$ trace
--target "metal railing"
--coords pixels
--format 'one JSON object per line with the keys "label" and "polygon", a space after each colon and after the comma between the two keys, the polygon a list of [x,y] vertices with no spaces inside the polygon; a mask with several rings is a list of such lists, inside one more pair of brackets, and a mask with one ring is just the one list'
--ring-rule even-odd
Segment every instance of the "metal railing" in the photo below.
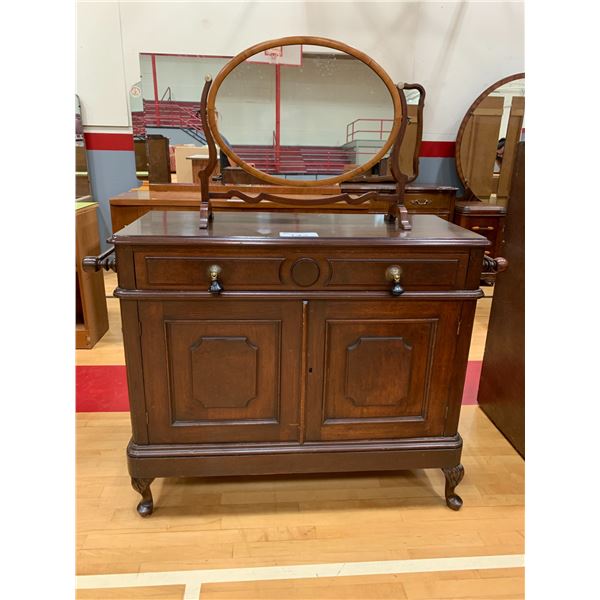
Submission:
{"label": "metal railing", "polygon": [[[384,140],[384,134],[389,134],[392,128],[391,124],[389,129],[384,125],[388,123],[393,124],[393,119],[359,118],[346,125],[346,143],[354,141],[356,134],[361,133],[374,133],[379,136],[377,139]],[[359,129],[357,124],[362,122],[375,123],[376,127],[373,129]],[[363,128],[363,125],[359,126]]]}

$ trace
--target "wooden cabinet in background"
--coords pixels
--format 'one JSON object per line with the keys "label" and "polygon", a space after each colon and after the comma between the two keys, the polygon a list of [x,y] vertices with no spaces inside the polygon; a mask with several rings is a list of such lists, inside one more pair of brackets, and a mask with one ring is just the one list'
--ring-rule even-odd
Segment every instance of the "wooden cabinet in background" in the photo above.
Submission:
{"label": "wooden cabinet in background", "polygon": [[[457,201],[455,206],[454,215],[454,223],[460,226],[473,231],[486,237],[491,242],[491,246],[485,251],[488,256],[495,257],[503,255],[502,251],[506,210],[504,206],[495,205],[476,200],[472,201]],[[484,272],[482,276],[482,282],[488,285],[492,285],[496,277],[496,273],[486,273]]]}
{"label": "wooden cabinet in background", "polygon": [[148,172],[148,180],[152,183],[171,183],[171,171],[169,145],[169,139],[161,135],[148,135],[146,141]]}
{"label": "wooden cabinet in background", "polygon": [[485,253],[493,257],[500,256],[504,237],[504,230],[506,215],[506,208],[502,206],[490,204],[479,201],[459,201],[456,202],[454,213],[454,223],[464,228],[469,229],[486,237],[492,244]]}
{"label": "wooden cabinet in background", "polygon": [[446,478],[446,505],[457,511],[463,503],[454,490],[462,478],[462,441],[457,429],[476,301],[482,294],[478,286],[486,239],[432,215],[412,215],[412,231],[385,222],[383,214],[298,214],[245,211],[216,213],[209,229],[199,230],[196,212],[152,212],[113,235],[118,267],[118,277],[133,433],[127,452],[133,487],[143,496],[137,510],[143,517],[154,511],[150,485],[155,477],[246,475],[442,468]]}
{"label": "wooden cabinet in background", "polygon": [[[120,194],[110,199],[111,220],[113,234],[150,211],[199,211],[200,199],[199,186],[188,184],[170,184],[163,186],[156,186],[161,190],[140,189]],[[405,196],[405,206],[410,214],[432,214],[451,222],[454,211],[457,188],[449,186],[416,186],[407,186]],[[377,204],[367,203],[360,205],[352,205],[341,203],[308,207],[270,204],[268,209],[275,212],[296,213],[302,212],[321,213],[384,213],[387,209],[387,201]],[[265,204],[253,205],[233,200],[218,200],[212,200],[214,212],[229,211],[261,211],[265,209]],[[392,193],[395,189],[395,184],[385,183],[376,184],[354,183],[343,183],[340,187],[343,192],[356,193],[367,191],[374,188]],[[223,174],[230,183],[243,184],[256,183],[256,178],[240,169],[226,168]],[[215,183],[210,189],[218,189],[222,187]]]}
{"label": "wooden cabinet in background", "polygon": [[98,203],[82,202],[76,204],[75,222],[76,234],[76,348],[92,348],[108,329],[108,316],[103,273],[99,272],[90,273],[83,270],[82,265],[82,258],[88,255],[98,254],[100,250],[97,214]]}
{"label": "wooden cabinet in background", "polygon": [[424,185],[412,185],[408,184],[405,190],[405,200],[404,202],[409,214],[431,214],[452,222],[455,206],[457,188],[450,186]]}

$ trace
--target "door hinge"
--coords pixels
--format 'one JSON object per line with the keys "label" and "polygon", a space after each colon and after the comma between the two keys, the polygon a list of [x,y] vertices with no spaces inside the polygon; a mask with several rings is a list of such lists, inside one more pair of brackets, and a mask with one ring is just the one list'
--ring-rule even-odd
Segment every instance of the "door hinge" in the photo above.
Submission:
{"label": "door hinge", "polygon": [[445,421],[447,421],[449,409],[449,405],[447,404],[445,409],[444,420]]}
{"label": "door hinge", "polygon": [[147,425],[149,425],[149,416],[148,412],[145,413],[146,421]]}
{"label": "door hinge", "polygon": [[456,334],[458,336],[460,332],[461,327],[462,319],[459,319],[457,327]]}
{"label": "door hinge", "polygon": [[138,321],[138,328],[139,336],[141,339],[142,335],[142,325],[141,321]]}

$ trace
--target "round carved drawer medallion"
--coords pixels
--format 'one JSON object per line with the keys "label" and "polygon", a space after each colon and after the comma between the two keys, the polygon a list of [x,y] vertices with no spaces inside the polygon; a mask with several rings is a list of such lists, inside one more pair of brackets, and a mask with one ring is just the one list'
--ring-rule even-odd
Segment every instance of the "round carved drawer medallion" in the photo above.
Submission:
{"label": "round carved drawer medallion", "polygon": [[318,281],[320,274],[320,270],[318,264],[314,259],[308,258],[301,258],[294,263],[291,269],[291,275],[292,279],[298,286],[307,287],[312,285]]}

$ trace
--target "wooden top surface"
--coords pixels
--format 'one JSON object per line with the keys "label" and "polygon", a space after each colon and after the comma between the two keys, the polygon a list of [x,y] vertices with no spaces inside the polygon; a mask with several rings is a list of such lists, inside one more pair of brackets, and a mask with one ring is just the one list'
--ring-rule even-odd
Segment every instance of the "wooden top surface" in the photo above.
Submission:
{"label": "wooden top surface", "polygon": [[75,204],[75,210],[80,212],[84,212],[86,208],[87,209],[90,210],[94,210],[97,208],[98,204],[97,202],[91,201],[76,201]]}
{"label": "wooden top surface", "polygon": [[[380,245],[485,246],[490,244],[485,237],[457,226],[438,217],[430,215],[415,215],[411,216],[412,230],[404,231],[395,224],[385,223],[383,214],[321,214],[231,211],[216,213],[208,229],[199,229],[199,215],[195,212],[169,211],[151,211],[113,235],[112,242],[119,244],[195,244],[206,242],[295,245],[333,243]],[[313,235],[296,236],[300,233]]]}
{"label": "wooden top surface", "polygon": [[506,215],[506,208],[502,206],[479,201],[457,201],[455,205],[455,211],[460,214],[479,215]]}

